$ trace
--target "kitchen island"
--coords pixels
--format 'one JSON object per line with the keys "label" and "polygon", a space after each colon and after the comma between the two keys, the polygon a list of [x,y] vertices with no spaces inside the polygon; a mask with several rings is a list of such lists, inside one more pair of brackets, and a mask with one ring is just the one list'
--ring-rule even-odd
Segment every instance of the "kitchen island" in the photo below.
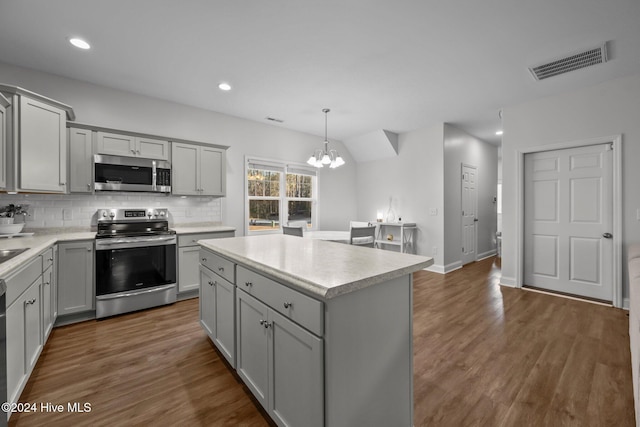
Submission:
{"label": "kitchen island", "polygon": [[433,264],[431,258],[284,235],[265,235],[201,241],[201,273],[200,306],[201,324],[216,346],[275,422],[280,425],[373,426],[411,426],[413,422],[412,278],[412,273]]}

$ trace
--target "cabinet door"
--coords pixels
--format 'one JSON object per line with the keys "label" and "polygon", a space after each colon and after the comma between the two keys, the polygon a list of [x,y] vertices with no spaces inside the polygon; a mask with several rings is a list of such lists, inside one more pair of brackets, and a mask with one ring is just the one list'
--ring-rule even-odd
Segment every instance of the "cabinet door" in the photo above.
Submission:
{"label": "cabinet door", "polygon": [[92,159],[92,130],[69,128],[69,191],[72,193],[91,193],[93,188]]}
{"label": "cabinet door", "polygon": [[199,174],[200,174],[198,162],[199,156],[199,146],[190,144],[174,143],[172,146],[172,194],[181,195],[199,195]]}
{"label": "cabinet door", "polygon": [[206,268],[201,266],[199,270],[200,272],[200,295],[199,299],[200,317],[200,323],[212,340],[214,339],[215,323],[215,289],[214,291],[215,281],[214,274]]}
{"label": "cabinet door", "polygon": [[95,297],[93,276],[94,274],[94,264],[93,241],[85,242],[62,243],[58,245],[58,275],[57,279],[58,291],[58,314],[63,315],[93,310],[95,306]]}
{"label": "cabinet door", "polygon": [[[24,379],[26,374],[25,363],[25,347],[24,343],[25,333],[25,317],[24,315],[25,301],[24,297],[19,297],[12,305],[7,308],[6,317],[6,324],[11,327],[7,327],[6,334],[7,368],[7,402],[16,402],[19,397],[18,393],[20,386]],[[0,416],[5,416],[3,412]]]}
{"label": "cabinet door", "polygon": [[42,331],[42,322],[41,318],[42,306],[41,292],[42,280],[40,277],[29,289],[24,296],[24,301],[25,349],[25,372],[29,372],[36,362],[43,342],[41,331]]}
{"label": "cabinet door", "polygon": [[198,272],[199,262],[199,256],[200,246],[191,246],[189,247],[182,247],[178,249],[179,274],[178,277],[178,291],[181,292],[197,289],[199,285],[199,276]]}
{"label": "cabinet door", "polygon": [[267,339],[268,333],[265,323],[267,319],[267,306],[263,304],[243,291],[238,289],[236,293],[236,341],[237,345],[236,364],[237,372],[262,406],[268,410],[268,343]]}
{"label": "cabinet door", "polygon": [[66,151],[66,113],[62,110],[24,96],[20,96],[20,162],[20,189],[29,190],[64,193],[66,189],[67,162]]}
{"label": "cabinet door", "polygon": [[52,300],[52,296],[53,294],[52,289],[53,268],[49,267],[43,274],[42,293],[42,327],[43,335],[42,339],[43,345],[46,340],[52,328],[53,323]]}
{"label": "cabinet door", "polygon": [[219,350],[225,357],[232,367],[235,367],[235,286],[219,276],[214,282],[214,286],[215,296],[214,300],[215,308],[215,319],[214,342]]}
{"label": "cabinet door", "polygon": [[169,145],[168,141],[150,138],[136,137],[136,155],[143,158],[162,160],[169,160]]}
{"label": "cabinet door", "polygon": [[225,182],[226,169],[225,158],[225,151],[217,148],[202,146],[200,159],[200,186],[202,195],[221,196],[225,194],[226,187]]}
{"label": "cabinet door", "polygon": [[135,140],[134,136],[103,132],[97,132],[97,153],[99,154],[116,155],[134,157],[136,156]]}
{"label": "cabinet door", "polygon": [[6,131],[7,133],[6,124],[6,110],[4,106],[0,105],[0,188],[6,188]]}
{"label": "cabinet door", "polygon": [[269,314],[269,389],[269,413],[278,424],[292,426],[300,425],[311,426],[322,426],[324,422],[323,417],[324,412],[323,387],[323,341],[274,311],[270,309]]}

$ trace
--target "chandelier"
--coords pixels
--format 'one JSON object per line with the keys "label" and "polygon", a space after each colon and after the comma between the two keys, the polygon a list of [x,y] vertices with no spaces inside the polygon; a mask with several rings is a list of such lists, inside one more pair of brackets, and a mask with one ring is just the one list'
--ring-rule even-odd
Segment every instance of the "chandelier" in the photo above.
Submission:
{"label": "chandelier", "polygon": [[325,131],[324,148],[315,150],[307,162],[309,165],[321,168],[328,164],[330,168],[336,168],[346,163],[335,149],[328,150],[328,146],[329,142],[327,136],[327,115],[331,110],[326,108],[321,111],[325,114]]}

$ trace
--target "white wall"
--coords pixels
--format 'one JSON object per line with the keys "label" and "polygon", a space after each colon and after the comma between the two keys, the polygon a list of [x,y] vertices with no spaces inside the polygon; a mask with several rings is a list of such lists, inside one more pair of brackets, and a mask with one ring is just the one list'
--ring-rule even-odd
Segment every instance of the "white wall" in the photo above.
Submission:
{"label": "white wall", "polygon": [[[227,196],[221,200],[220,216],[211,219],[237,228],[237,235],[244,234],[244,159],[245,155],[276,159],[288,162],[305,162],[313,150],[322,145],[322,138],[281,128],[277,126],[242,119],[206,110],[95,85],[62,77],[0,63],[0,83],[19,86],[70,105],[74,108],[78,122],[119,129],[230,146],[227,152]],[[346,165],[336,170],[321,170],[319,174],[319,226],[325,229],[334,229],[356,215],[356,166],[342,142],[332,142],[346,160]],[[220,96],[216,89],[202,89],[214,91],[211,96]]]}
{"label": "white wall", "polygon": [[449,124],[444,124],[444,207],[445,211],[444,222],[444,265],[449,270],[461,265],[462,252],[461,209],[461,164],[476,166],[478,176],[477,187],[478,206],[477,217],[477,253],[479,259],[494,254],[495,250],[495,235],[497,222],[496,211],[496,205],[493,201],[497,193],[498,154],[497,147],[480,140]]}
{"label": "white wall", "polygon": [[[398,153],[396,157],[359,163],[357,170],[357,215],[353,220],[371,221],[376,219],[377,212],[387,213],[391,196],[396,218],[401,217],[404,222],[416,222],[419,230],[416,241],[417,254],[433,257],[432,248],[437,247],[437,253],[434,257],[434,269],[442,269],[444,240],[443,229],[443,125],[439,124],[429,128],[401,134],[398,140]],[[430,216],[428,212],[432,208],[437,209],[437,216]]]}
{"label": "white wall", "polygon": [[637,187],[640,182],[640,169],[637,164],[640,159],[640,74],[609,81],[577,91],[546,98],[504,109],[503,114],[504,133],[503,138],[503,238],[502,283],[509,285],[516,285],[518,248],[516,235],[517,229],[516,207],[518,191],[517,184],[517,168],[518,150],[549,144],[622,134],[622,192],[623,289],[623,297],[628,298],[628,272],[626,268],[626,249],[629,244],[640,242],[640,223],[636,218],[636,212],[640,207],[640,192]]}

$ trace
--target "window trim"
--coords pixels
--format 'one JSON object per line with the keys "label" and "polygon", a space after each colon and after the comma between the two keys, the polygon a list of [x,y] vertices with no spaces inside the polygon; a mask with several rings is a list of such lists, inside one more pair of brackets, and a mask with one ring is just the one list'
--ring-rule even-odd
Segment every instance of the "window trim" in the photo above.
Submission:
{"label": "window trim", "polygon": [[[318,201],[319,175],[316,168],[310,167],[307,164],[291,162],[245,155],[244,168],[244,235],[248,236],[253,235],[260,235],[281,233],[283,229],[271,230],[249,230],[249,200],[279,200],[280,227],[288,223],[288,201],[310,201],[312,205],[312,227],[304,230],[310,231],[319,229],[318,208],[319,203]],[[264,170],[268,170],[281,172],[280,181],[280,196],[276,197],[250,197],[248,193],[248,170],[254,168],[259,169],[264,166]],[[286,177],[287,173],[300,174],[306,174],[316,178],[312,180],[312,194],[315,196],[311,198],[302,198],[288,197],[286,193]]]}

